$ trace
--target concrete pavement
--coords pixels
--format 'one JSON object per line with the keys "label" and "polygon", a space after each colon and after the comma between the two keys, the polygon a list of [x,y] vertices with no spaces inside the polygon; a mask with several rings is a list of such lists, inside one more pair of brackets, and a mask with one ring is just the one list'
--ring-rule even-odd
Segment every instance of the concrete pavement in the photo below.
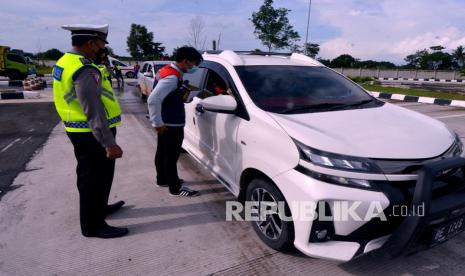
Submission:
{"label": "concrete pavement", "polygon": [[[131,235],[119,239],[105,240],[84,238],[80,235],[78,219],[78,196],[75,184],[75,163],[72,148],[60,124],[53,130],[47,142],[13,183],[14,190],[5,195],[0,201],[0,275],[217,275],[420,275],[462,275],[465,268],[465,234],[461,235],[436,248],[409,257],[392,260],[385,260],[369,255],[344,264],[309,258],[297,252],[283,254],[270,249],[261,242],[248,222],[225,222],[225,201],[234,199],[232,195],[189,157],[183,154],[179,165],[181,177],[187,181],[187,185],[202,192],[200,197],[187,199],[168,196],[168,190],[154,186],[155,175],[153,161],[155,146],[155,136],[145,117],[144,105],[137,99],[133,90],[129,88],[119,96],[124,109],[123,126],[118,129],[118,141],[125,152],[124,157],[118,161],[114,184],[110,201],[125,200],[128,204],[122,210],[109,218],[107,223],[117,226],[129,226]],[[465,110],[447,107],[402,103],[405,107],[414,109],[444,121],[465,138]]]}

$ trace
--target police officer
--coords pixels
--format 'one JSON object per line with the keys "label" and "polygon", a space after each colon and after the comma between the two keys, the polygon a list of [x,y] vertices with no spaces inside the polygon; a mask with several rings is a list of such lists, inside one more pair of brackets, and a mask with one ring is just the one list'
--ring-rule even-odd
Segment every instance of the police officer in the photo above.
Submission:
{"label": "police officer", "polygon": [[67,134],[74,147],[74,151],[77,162],[77,185],[79,193],[80,207],[80,222],[82,234],[87,237],[114,238],[123,236],[128,233],[128,229],[109,226],[105,221],[106,215],[115,212],[124,205],[124,200],[108,205],[108,200],[113,179],[115,164],[115,159],[122,157],[123,151],[115,142],[116,126],[120,124],[121,118],[121,110],[117,99],[111,88],[111,83],[106,82],[102,77],[102,73],[94,62],[105,57],[105,44],[107,44],[108,25],[87,25],[79,24],[62,26],[62,28],[71,32],[73,50],[64,54],[57,62],[53,69],[53,90],[55,106],[57,111],[63,122]]}

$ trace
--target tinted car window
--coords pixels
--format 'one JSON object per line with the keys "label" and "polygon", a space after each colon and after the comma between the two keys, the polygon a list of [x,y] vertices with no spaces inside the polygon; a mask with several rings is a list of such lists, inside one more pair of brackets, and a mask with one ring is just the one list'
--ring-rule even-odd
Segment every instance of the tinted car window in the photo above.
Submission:
{"label": "tinted car window", "polygon": [[142,73],[146,72],[147,71],[148,63],[144,64],[142,69],[141,72]]}
{"label": "tinted car window", "polygon": [[202,88],[203,82],[204,77],[206,70],[205,68],[199,68],[193,73],[187,73],[183,74],[183,80],[186,81],[186,80],[189,81],[189,85],[196,86],[194,87]]}
{"label": "tinted car window", "polygon": [[8,54],[7,57],[8,60],[20,63],[26,64],[26,62],[24,58],[18,55],[10,54]]}
{"label": "tinted car window", "polygon": [[159,70],[166,65],[164,64],[154,64],[154,72],[157,73],[158,71]]}
{"label": "tinted car window", "polygon": [[266,111],[280,113],[300,113],[315,112],[333,110],[340,108],[347,108],[347,105],[359,108],[362,104],[369,108],[369,105],[378,105],[382,102],[376,100],[358,86],[344,77],[325,67],[295,66],[237,66],[236,69],[241,80],[253,101],[257,106]]}
{"label": "tinted car window", "polygon": [[116,65],[124,67],[128,66],[127,65],[118,61],[115,60],[111,62],[115,65]]}
{"label": "tinted car window", "polygon": [[205,84],[205,89],[196,96],[202,99],[213,96],[222,95],[228,95],[228,91],[229,87],[226,82],[219,74],[212,70],[208,70],[207,76]]}

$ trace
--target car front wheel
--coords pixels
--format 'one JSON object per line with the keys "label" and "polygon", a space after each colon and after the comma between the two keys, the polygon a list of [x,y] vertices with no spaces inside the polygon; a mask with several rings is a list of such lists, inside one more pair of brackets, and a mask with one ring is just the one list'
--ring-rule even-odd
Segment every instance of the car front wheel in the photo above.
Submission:
{"label": "car front wheel", "polygon": [[127,72],[126,75],[127,78],[135,78],[135,73],[133,72]]}
{"label": "car front wheel", "polygon": [[[252,213],[257,214],[252,223],[255,231],[262,241],[270,247],[279,251],[286,251],[293,248],[294,234],[294,229],[289,208],[282,194],[273,184],[266,180],[262,179],[254,179],[249,184],[246,191],[246,200],[251,202],[252,208],[255,209]],[[278,206],[277,211],[269,209],[265,211],[264,206]]]}

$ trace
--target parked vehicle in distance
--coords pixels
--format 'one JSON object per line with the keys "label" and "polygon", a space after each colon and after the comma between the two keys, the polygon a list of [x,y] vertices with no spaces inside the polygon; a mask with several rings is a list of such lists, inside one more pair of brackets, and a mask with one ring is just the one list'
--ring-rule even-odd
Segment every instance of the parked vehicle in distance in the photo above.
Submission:
{"label": "parked vehicle in distance", "polygon": [[120,66],[122,73],[122,75],[128,78],[135,78],[136,76],[135,72],[134,71],[133,66],[128,65],[117,59],[112,57],[109,57],[109,59],[110,67],[112,68],[117,65]]}
{"label": "parked vehicle in distance", "polygon": [[163,60],[165,61],[146,61],[141,63],[139,72],[138,73],[138,85],[140,89],[141,98],[145,99],[149,96],[153,89],[154,83],[154,79],[157,71],[167,64],[169,64],[173,61],[169,61]]}
{"label": "parked vehicle in distance", "polygon": [[0,76],[5,76],[12,80],[20,80],[24,79],[29,75],[36,74],[36,69],[32,62],[30,58],[25,56],[21,54],[21,51],[14,52],[10,51],[10,47],[0,45]]}

